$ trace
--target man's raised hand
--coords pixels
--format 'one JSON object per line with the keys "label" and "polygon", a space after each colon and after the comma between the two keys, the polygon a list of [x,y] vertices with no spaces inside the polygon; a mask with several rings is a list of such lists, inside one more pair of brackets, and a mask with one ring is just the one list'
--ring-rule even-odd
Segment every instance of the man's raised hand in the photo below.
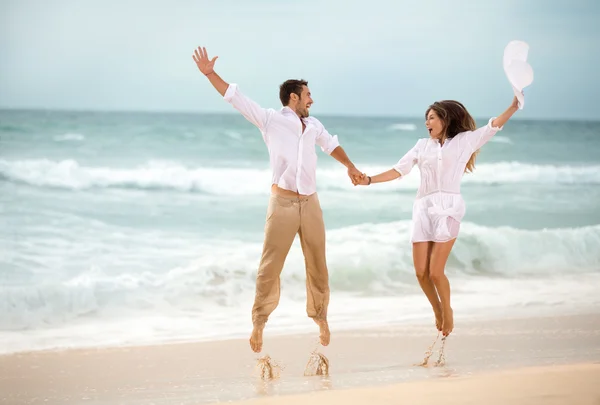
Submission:
{"label": "man's raised hand", "polygon": [[193,58],[198,68],[204,75],[208,75],[214,72],[214,65],[218,57],[219,56],[215,56],[212,60],[209,60],[207,52],[205,47],[198,47],[193,54]]}

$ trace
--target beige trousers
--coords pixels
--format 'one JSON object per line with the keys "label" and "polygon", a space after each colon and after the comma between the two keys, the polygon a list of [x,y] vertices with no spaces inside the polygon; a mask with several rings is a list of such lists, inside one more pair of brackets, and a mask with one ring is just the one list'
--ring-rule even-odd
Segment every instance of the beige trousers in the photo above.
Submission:
{"label": "beige trousers", "polygon": [[252,319],[254,324],[266,323],[270,314],[277,308],[280,297],[280,275],[287,255],[296,235],[299,235],[305,260],[306,274],[307,304],[306,308],[308,317],[318,319],[326,319],[330,293],[325,251],[325,230],[322,212],[316,192],[308,197],[293,198],[276,195],[271,195],[267,212],[263,250],[256,281],[256,289],[255,300],[252,311]]}

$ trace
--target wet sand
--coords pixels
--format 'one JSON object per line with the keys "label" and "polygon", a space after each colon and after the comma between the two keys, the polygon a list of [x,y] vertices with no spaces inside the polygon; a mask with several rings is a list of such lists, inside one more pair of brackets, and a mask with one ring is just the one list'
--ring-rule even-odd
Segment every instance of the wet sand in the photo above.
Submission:
{"label": "wet sand", "polygon": [[[379,403],[429,403],[451,394],[455,403],[487,403],[535,404],[539,403],[600,404],[599,366],[600,358],[600,314],[580,315],[459,323],[446,345],[446,364],[442,367],[418,367],[425,351],[436,336],[433,326],[395,326],[383,329],[342,332],[332,331],[332,344],[320,349],[331,362],[330,377],[303,376],[310,354],[317,346],[317,328],[313,335],[270,336],[267,326],[263,355],[268,354],[283,367],[280,378],[266,383],[260,380],[255,368],[258,356],[251,352],[246,339],[209,342],[20,353],[0,356],[0,404],[26,404],[197,404],[248,400],[268,404],[305,403],[308,394],[312,403]],[[570,402],[551,402],[566,396]],[[429,364],[438,358],[435,350]]]}

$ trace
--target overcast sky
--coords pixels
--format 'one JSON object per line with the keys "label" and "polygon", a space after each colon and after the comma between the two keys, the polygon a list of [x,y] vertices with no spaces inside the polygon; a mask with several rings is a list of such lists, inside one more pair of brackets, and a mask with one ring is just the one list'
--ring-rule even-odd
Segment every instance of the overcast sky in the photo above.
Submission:
{"label": "overcast sky", "polygon": [[526,107],[519,114],[524,118],[567,118],[600,119],[600,27],[600,1],[475,0],[371,0],[367,1],[205,0],[160,1],[156,0],[0,0],[0,108],[33,108],[223,112],[232,111],[197,70],[190,56],[197,45],[206,45],[210,56],[219,55],[216,69],[226,81],[238,83],[245,92],[266,107],[279,107],[278,84],[288,78],[306,78],[315,100],[312,114],[422,116],[426,106],[437,99],[459,99],[477,116],[497,115],[511,103],[512,92],[501,66],[505,44],[517,38],[530,44],[529,61],[535,72],[534,84],[526,90]]}

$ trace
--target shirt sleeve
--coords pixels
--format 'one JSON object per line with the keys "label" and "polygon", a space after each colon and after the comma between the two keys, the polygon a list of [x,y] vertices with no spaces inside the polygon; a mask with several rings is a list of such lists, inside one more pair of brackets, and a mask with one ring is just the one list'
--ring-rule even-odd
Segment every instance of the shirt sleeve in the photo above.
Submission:
{"label": "shirt sleeve", "polygon": [[224,99],[228,102],[246,118],[250,122],[256,126],[264,134],[273,110],[263,108],[257,103],[243,94],[238,88],[237,84],[230,84],[224,95]]}
{"label": "shirt sleeve", "polygon": [[317,134],[315,143],[320,146],[323,152],[329,155],[339,146],[340,146],[337,135],[332,136],[324,127],[321,123],[320,125],[321,129],[319,133]]}
{"label": "shirt sleeve", "polygon": [[417,164],[419,155],[421,140],[419,140],[392,168],[397,171],[401,176],[405,176],[411,171],[415,164]]}
{"label": "shirt sleeve", "polygon": [[486,125],[477,129],[473,131],[469,131],[462,133],[468,143],[471,147],[474,152],[479,149],[489,141],[498,131],[502,130],[502,127],[492,127],[493,120],[497,117],[492,117]]}

